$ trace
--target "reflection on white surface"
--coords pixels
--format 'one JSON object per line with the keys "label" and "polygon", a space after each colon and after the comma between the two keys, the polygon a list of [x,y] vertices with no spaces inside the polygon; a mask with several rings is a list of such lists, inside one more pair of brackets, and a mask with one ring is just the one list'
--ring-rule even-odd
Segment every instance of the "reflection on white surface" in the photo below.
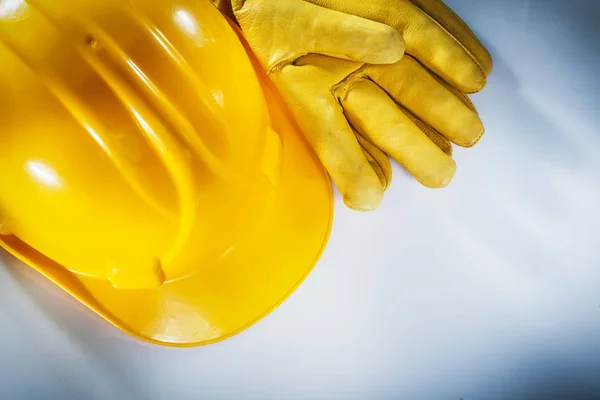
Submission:
{"label": "reflection on white surface", "polygon": [[55,170],[48,165],[40,161],[28,161],[26,164],[26,169],[28,173],[34,180],[43,185],[49,187],[62,187],[61,179]]}
{"label": "reflection on white surface", "polygon": [[322,260],[300,289],[274,313],[239,336],[213,346],[179,351],[152,347],[133,341],[93,315],[29,269],[6,257],[8,265],[0,270],[0,398],[49,398],[134,399],[274,399],[549,400],[596,400],[600,398],[600,217],[600,130],[599,27],[600,3],[595,0],[446,0],[483,40],[494,56],[495,68],[487,89],[473,97],[486,126],[486,135],[474,149],[456,149],[458,169],[455,181],[444,191],[425,190],[396,166],[393,183],[380,211],[362,215],[346,210],[338,197],[332,238]]}

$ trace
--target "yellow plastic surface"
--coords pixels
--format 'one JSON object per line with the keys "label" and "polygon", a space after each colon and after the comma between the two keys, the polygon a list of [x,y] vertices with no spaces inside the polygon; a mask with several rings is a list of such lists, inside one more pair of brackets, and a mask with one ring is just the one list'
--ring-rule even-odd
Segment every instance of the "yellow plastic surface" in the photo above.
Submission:
{"label": "yellow plastic surface", "polygon": [[128,1],[0,0],[0,245],[63,288],[111,323],[138,338],[165,345],[200,345],[224,339],[250,326],[284,300],[311,270],[327,241],[332,219],[331,182],[251,53],[209,0]]}

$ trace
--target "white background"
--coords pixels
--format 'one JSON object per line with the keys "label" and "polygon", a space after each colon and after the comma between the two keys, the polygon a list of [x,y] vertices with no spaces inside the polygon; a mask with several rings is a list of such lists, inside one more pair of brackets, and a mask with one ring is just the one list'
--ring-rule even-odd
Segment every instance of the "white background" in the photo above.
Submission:
{"label": "white background", "polygon": [[454,183],[447,190],[433,191],[421,187],[398,167],[383,207],[375,213],[360,214],[345,210],[338,196],[336,218],[330,244],[314,272],[292,297],[265,320],[235,338],[207,347],[182,350],[156,347],[136,342],[102,321],[25,266],[2,254],[0,265],[0,399],[447,399],[600,400],[600,88],[600,3],[595,0],[447,0],[448,4],[463,17],[494,55],[495,69],[486,90],[474,97],[488,131],[477,148],[455,152],[459,170]]}

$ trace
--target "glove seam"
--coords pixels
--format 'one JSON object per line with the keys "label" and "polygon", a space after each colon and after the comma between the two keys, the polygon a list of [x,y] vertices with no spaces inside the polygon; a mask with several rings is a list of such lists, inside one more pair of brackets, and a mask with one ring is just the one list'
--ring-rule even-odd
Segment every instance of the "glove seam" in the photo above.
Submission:
{"label": "glove seam", "polygon": [[[373,80],[367,75],[366,70],[368,64],[363,64],[362,66],[342,79],[336,84],[331,87],[330,92],[336,99],[340,104],[343,108],[343,104],[348,94],[351,89],[352,85],[360,80],[364,79]],[[343,91],[343,95],[340,94],[340,90]]]}
{"label": "glove seam", "polygon": [[[363,146],[360,146],[373,160],[377,167],[381,172],[380,176],[382,176],[385,181],[385,183],[382,182],[382,185],[385,191],[391,185],[391,181],[386,175],[383,171],[381,164],[377,160],[377,159],[368,149]],[[359,130],[349,121],[348,122],[349,126],[351,127],[355,135],[360,137],[367,142],[376,147],[380,148],[374,144],[371,140],[367,139],[364,135],[360,134]],[[387,157],[388,155],[384,151],[380,149]]]}
{"label": "glove seam", "polygon": [[[479,114],[475,106],[467,95],[471,93],[465,93],[454,87],[448,83],[434,72],[429,69],[424,65],[415,57],[409,54],[406,54],[405,57],[409,57],[415,61],[428,73],[455,96],[460,100],[472,111],[478,115]],[[483,128],[482,132],[478,135],[472,143],[459,143],[452,141],[451,142],[458,146],[466,149],[474,147],[477,143],[481,140],[485,133],[485,128]],[[412,113],[412,111],[402,105],[401,106]],[[389,96],[389,93],[383,88],[381,89],[387,92]],[[466,100],[466,104],[464,101],[462,100]],[[445,137],[444,135],[441,136]]]}

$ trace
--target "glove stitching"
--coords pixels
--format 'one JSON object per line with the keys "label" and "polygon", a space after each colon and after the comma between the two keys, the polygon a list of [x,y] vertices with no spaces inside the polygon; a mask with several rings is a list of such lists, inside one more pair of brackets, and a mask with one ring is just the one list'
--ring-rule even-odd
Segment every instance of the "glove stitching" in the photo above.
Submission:
{"label": "glove stitching", "polygon": [[[385,191],[389,187],[391,183],[387,176],[383,171],[381,164],[377,160],[377,159],[368,149],[361,145],[361,148],[369,155],[376,165],[380,172],[381,173],[376,175],[384,178],[385,182],[381,182]],[[355,128],[349,120],[348,123],[353,130],[355,135],[358,136],[375,147],[378,147],[372,141],[368,139],[363,135],[360,134],[356,127]],[[389,156],[384,151],[380,149],[384,155]],[[374,168],[373,164],[370,165]],[[360,145],[360,140],[359,143]]]}
{"label": "glove stitching", "polygon": [[[461,100],[472,111],[478,115],[479,114],[475,106],[467,95],[446,82],[445,80],[429,69],[416,58],[406,53],[405,57],[409,57],[415,61],[436,80],[450,91],[455,96]],[[469,144],[452,142],[453,143],[463,148],[471,148],[475,146],[481,139],[485,133],[485,127],[482,131],[473,142]],[[406,109],[412,113],[412,111],[408,108]],[[381,89],[385,91],[384,87]]]}
{"label": "glove stitching", "polygon": [[[336,99],[343,111],[344,109],[344,102],[352,88],[353,84],[361,80],[366,79],[371,80],[366,73],[367,64],[363,64],[362,66],[342,79],[338,84],[332,86],[329,93]],[[382,165],[378,162],[376,157],[363,146],[360,143],[357,138],[360,148],[369,155],[376,165],[380,172],[377,176],[381,176],[386,181],[381,183],[383,188],[389,188],[391,181],[383,171]],[[364,140],[368,142],[375,147],[378,147],[370,140],[363,135],[361,135],[356,127],[346,118],[348,124],[356,136],[360,136]],[[369,162],[369,164],[373,169],[375,166]],[[384,150],[381,151],[387,156]]]}
{"label": "glove stitching", "polygon": [[[461,92],[447,83],[440,77],[436,74],[431,71],[428,71],[434,78],[449,90],[462,101],[472,111],[478,115],[479,113],[475,106],[469,97],[465,94]],[[484,126],[482,132],[476,137],[472,143],[468,144],[464,144],[454,143],[461,147],[466,148],[471,148],[478,144],[479,142],[485,134],[485,128]]]}
{"label": "glove stitching", "polygon": [[[425,122],[406,107],[399,103],[395,101],[399,109],[411,120],[429,139],[431,141],[449,156],[452,157],[453,153],[452,142],[442,134],[434,128]],[[440,138],[444,145],[448,146],[448,151],[445,151],[441,144],[437,142],[429,135],[432,134]],[[419,126],[419,123],[424,126]],[[431,131],[429,133],[425,130]]]}

